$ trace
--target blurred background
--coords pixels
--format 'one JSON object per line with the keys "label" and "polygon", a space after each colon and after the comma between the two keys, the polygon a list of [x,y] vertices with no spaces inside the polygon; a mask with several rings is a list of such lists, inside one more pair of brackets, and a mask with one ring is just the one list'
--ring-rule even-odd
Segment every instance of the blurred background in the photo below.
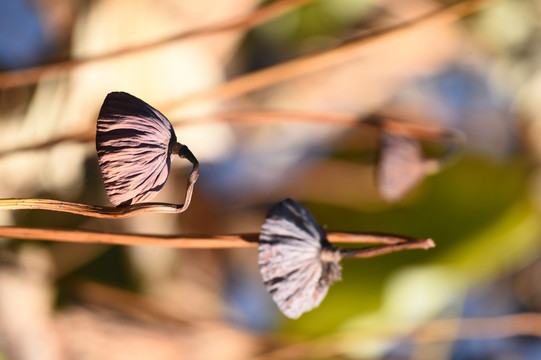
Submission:
{"label": "blurred background", "polygon": [[[290,80],[271,82],[240,93],[204,91],[255,71],[334,48],[377,30],[409,21],[446,5],[444,1],[416,0],[213,1],[161,0],[4,0],[0,1],[0,198],[36,197],[108,205],[96,157],[94,135],[98,111],[108,91],[127,91],[161,110],[173,123],[179,141],[189,146],[201,163],[201,173],[189,211],[178,215],[154,214],[119,220],[102,220],[44,211],[0,211],[0,225],[9,225],[147,234],[216,234],[258,232],[269,206],[291,196],[304,204],[327,231],[384,232],[433,239],[437,246],[432,250],[403,252],[370,259],[343,260],[342,281],[334,284],[320,307],[292,321],[280,314],[260,280],[256,249],[196,250],[76,244],[0,239],[0,359],[537,359],[541,358],[541,222],[541,174],[539,170],[541,129],[541,4],[532,0],[485,1],[479,10],[460,19],[409,29],[341,56],[340,61]],[[392,204],[378,194],[374,176],[378,157],[378,132],[361,121],[372,114],[390,114],[403,121],[458,130],[465,135],[463,149],[437,173],[429,176],[404,198]],[[96,56],[249,17],[256,9],[278,3],[289,5],[281,14],[261,24],[168,42],[150,49],[83,64],[44,70],[37,79],[16,86],[9,82],[27,73],[10,73],[40,65]],[[175,158],[169,180],[155,201],[182,203],[190,164]],[[340,114],[361,120],[352,126],[320,120],[327,114]],[[244,121],[219,114],[247,113],[277,114]]]}

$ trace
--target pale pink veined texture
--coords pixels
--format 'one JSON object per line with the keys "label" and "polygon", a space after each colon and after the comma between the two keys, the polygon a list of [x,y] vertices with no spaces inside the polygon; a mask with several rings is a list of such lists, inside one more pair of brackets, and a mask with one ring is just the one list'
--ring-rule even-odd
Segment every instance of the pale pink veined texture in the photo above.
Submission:
{"label": "pale pink veined texture", "polygon": [[172,158],[171,151],[171,146],[176,143],[176,137],[171,124],[166,117],[157,110],[143,101],[125,92],[111,92],[105,99],[100,111],[97,124],[96,145],[100,169],[104,180],[106,192],[114,205],[127,205],[151,200],[164,185],[168,177]]}
{"label": "pale pink veined texture", "polygon": [[288,317],[296,319],[304,313],[318,306],[327,294],[330,284],[341,277],[340,256],[339,250],[332,246],[328,241],[325,233],[312,216],[302,205],[292,199],[287,199],[271,208],[262,227],[259,239],[259,267],[266,288],[283,314]]}
{"label": "pale pink veined texture", "polygon": [[425,176],[427,171],[425,167],[425,163],[420,145],[417,140],[407,136],[393,134],[384,131],[381,136],[380,153],[377,178],[379,190],[383,197],[390,201],[397,201],[401,199],[421,181]]}

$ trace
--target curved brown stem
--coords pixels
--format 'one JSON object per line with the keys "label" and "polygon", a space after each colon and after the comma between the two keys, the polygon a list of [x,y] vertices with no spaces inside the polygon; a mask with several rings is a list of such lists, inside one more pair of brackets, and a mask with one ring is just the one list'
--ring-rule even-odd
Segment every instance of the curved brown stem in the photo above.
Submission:
{"label": "curved brown stem", "polygon": [[62,212],[98,218],[108,218],[113,219],[120,218],[124,218],[141,214],[156,213],[180,213],[186,210],[186,206],[166,203],[141,203],[120,207],[104,206],[85,204],[49,199],[27,198],[14,198],[12,199],[0,199],[0,210],[44,210]]}

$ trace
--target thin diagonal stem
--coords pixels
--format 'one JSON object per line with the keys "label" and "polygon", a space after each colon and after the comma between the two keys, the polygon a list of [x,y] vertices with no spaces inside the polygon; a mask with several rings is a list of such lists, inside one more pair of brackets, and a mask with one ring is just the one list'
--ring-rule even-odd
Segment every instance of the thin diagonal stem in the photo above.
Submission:
{"label": "thin diagonal stem", "polygon": [[211,101],[216,102],[225,100],[288,80],[320,71],[360,57],[371,46],[379,45],[383,42],[393,39],[396,35],[423,29],[429,30],[431,26],[448,24],[478,10],[487,1],[473,0],[463,0],[456,3],[444,6],[436,10],[420,16],[412,20],[401,23],[397,25],[376,30],[365,36],[357,38],[342,45],[317,53],[299,58],[261,70],[244,75],[217,86],[199,91],[160,106],[166,113],[179,107],[204,101]]}
{"label": "thin diagonal stem", "polygon": [[313,0],[282,0],[270,4],[254,11],[246,16],[241,17],[205,27],[184,32],[154,42],[133,46],[102,54],[85,58],[77,59],[39,66],[22,70],[0,73],[0,89],[5,89],[37,83],[45,73],[49,78],[54,78],[67,74],[72,70],[80,66],[98,63],[120,57],[151,50],[168,44],[198,37],[206,36],[229,31],[237,31],[248,30]]}

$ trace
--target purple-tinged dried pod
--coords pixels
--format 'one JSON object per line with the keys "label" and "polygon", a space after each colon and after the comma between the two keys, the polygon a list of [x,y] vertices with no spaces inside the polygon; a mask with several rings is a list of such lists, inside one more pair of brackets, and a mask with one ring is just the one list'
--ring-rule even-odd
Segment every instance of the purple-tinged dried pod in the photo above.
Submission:
{"label": "purple-tinged dried pod", "polygon": [[[172,157],[177,154],[181,157],[185,157],[196,166],[197,160],[185,145],[178,143],[173,127],[167,118],[159,111],[136,97],[124,92],[112,92],[107,95],[101,108],[97,123],[96,145],[99,165],[104,181],[106,191],[112,203],[117,206],[123,206],[151,200],[165,184],[169,174]],[[194,183],[198,174],[194,174]]]}
{"label": "purple-tinged dried pod", "polygon": [[259,238],[259,267],[265,285],[272,298],[284,315],[294,319],[318,306],[324,298],[331,284],[341,278],[341,269],[340,262],[342,258],[367,258],[410,249],[429,249],[435,246],[431,238],[422,240],[399,235],[368,233],[330,233],[334,240],[359,244],[380,244],[372,247],[338,249],[329,242],[326,233],[317,223],[307,209],[293,199],[286,199],[270,209],[262,226]]}
{"label": "purple-tinged dried pod", "polygon": [[395,202],[400,200],[429,174],[438,169],[438,162],[435,160],[428,160],[424,158],[421,146],[417,140],[412,137],[383,131],[381,134],[380,153],[377,169],[377,184],[382,197],[389,201]]}
{"label": "purple-tinged dried pod", "polygon": [[259,267],[266,288],[281,311],[288,317],[296,319],[304,313],[318,306],[325,296],[331,284],[341,278],[340,251],[327,240],[325,232],[317,223],[311,214],[303,206],[293,199],[287,199],[271,208],[263,224],[259,239]]}

